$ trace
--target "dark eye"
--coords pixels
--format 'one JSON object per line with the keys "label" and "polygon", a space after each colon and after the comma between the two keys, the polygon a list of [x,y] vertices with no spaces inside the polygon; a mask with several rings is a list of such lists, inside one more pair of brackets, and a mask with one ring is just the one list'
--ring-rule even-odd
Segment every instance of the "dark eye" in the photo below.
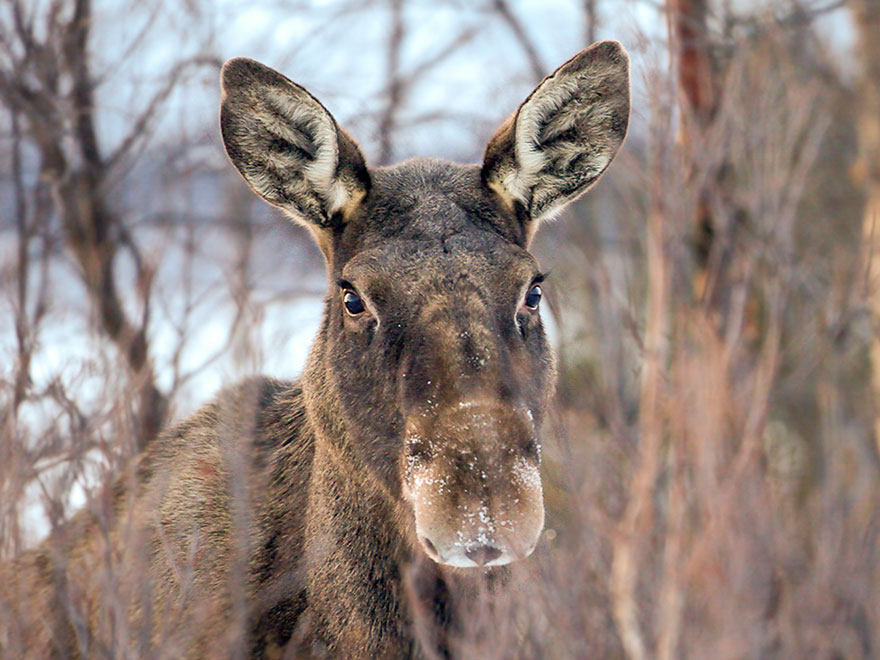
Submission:
{"label": "dark eye", "polygon": [[351,290],[346,290],[343,295],[343,303],[348,313],[353,316],[359,315],[365,311],[365,307],[362,300],[358,294]]}
{"label": "dark eye", "polygon": [[525,297],[524,304],[530,309],[537,309],[542,296],[542,290],[541,286],[536,284],[530,288]]}

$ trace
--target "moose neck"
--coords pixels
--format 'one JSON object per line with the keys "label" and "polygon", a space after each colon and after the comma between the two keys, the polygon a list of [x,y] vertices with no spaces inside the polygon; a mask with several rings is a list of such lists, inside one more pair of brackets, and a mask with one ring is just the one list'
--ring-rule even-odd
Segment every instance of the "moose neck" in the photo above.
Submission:
{"label": "moose neck", "polygon": [[[327,318],[311,351],[302,382],[308,419],[315,432],[316,444],[309,495],[306,558],[309,581],[309,606],[314,610],[317,638],[343,640],[342,648],[357,649],[367,657],[408,657],[411,653],[403,601],[402,572],[411,561],[412,551],[401,524],[403,511],[400,500],[364,463],[356,450],[342,410],[339,392],[327,370],[326,349]],[[381,649],[372,646],[378,638],[385,640]],[[378,636],[367,631],[383,628],[385,634]]]}
{"label": "moose neck", "polygon": [[[395,423],[391,402],[381,401],[385,408],[367,416],[380,419],[365,432],[363,418],[354,419],[344,410],[339,383],[332,376],[330,370],[329,311],[325,310],[321,328],[310,351],[302,383],[308,419],[315,432],[320,455],[326,463],[323,467],[330,469],[340,477],[355,484],[362,489],[362,495],[373,494],[386,500],[391,509],[400,509],[403,505],[394,452],[392,460],[376,459],[376,449],[371,446],[369,451],[363,451],[364,438],[359,436],[367,435],[371,443],[377,445],[394,445],[389,440],[399,433],[399,423]],[[372,409],[376,402],[365,402],[363,407]],[[384,442],[375,442],[378,437]]]}

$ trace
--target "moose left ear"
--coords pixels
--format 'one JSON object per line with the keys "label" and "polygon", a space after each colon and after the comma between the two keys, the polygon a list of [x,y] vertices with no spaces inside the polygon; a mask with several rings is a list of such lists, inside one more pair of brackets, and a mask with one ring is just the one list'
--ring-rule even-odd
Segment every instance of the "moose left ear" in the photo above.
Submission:
{"label": "moose left ear", "polygon": [[630,108],[629,77],[629,59],[623,47],[616,41],[603,41],[590,46],[564,64],[542,82],[511,117],[502,124],[488,144],[482,168],[483,181],[510,205],[521,204],[528,217],[523,232],[528,242],[541,220],[548,219],[588,189],[608,167],[622,144],[627,130]]}
{"label": "moose left ear", "polygon": [[245,58],[235,58],[227,62],[222,69],[221,133],[228,156],[248,184],[260,197],[283,210],[296,221],[312,229],[317,235],[343,221],[370,191],[370,177],[363,157],[354,140],[345,133],[319,101],[303,88],[267,66]]}

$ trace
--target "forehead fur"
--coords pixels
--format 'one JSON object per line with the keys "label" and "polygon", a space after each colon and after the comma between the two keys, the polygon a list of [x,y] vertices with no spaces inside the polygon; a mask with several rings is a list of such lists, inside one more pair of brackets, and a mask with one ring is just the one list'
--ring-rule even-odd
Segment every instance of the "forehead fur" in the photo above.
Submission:
{"label": "forehead fur", "polygon": [[521,238],[513,220],[489,190],[482,184],[479,165],[464,165],[438,159],[414,159],[390,167],[373,169],[373,186],[358,216],[351,221],[346,229],[349,241],[357,242],[359,249],[368,248],[394,238],[425,240],[439,240],[454,234],[477,232],[489,232],[507,241],[521,245]]}
{"label": "forehead fur", "polygon": [[385,287],[397,285],[407,288],[418,282],[440,284],[445,281],[452,282],[462,276],[475,282],[479,280],[501,291],[522,286],[519,281],[531,278],[537,270],[537,262],[519,243],[515,225],[480,182],[479,166],[466,166],[439,160],[417,160],[378,170],[375,175],[373,189],[361,212],[347,226],[337,250],[337,274],[356,285],[379,279],[385,280]]}

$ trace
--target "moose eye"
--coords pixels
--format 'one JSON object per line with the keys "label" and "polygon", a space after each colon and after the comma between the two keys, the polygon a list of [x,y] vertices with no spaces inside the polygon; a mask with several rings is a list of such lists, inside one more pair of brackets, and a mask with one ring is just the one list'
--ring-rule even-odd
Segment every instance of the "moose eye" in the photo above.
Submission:
{"label": "moose eye", "polygon": [[530,288],[525,297],[524,303],[526,307],[533,310],[538,308],[542,295],[542,289],[540,285],[535,284]]}
{"label": "moose eye", "polygon": [[358,294],[351,290],[346,290],[343,295],[343,303],[348,313],[353,316],[359,315],[365,311],[365,307],[361,298]]}

